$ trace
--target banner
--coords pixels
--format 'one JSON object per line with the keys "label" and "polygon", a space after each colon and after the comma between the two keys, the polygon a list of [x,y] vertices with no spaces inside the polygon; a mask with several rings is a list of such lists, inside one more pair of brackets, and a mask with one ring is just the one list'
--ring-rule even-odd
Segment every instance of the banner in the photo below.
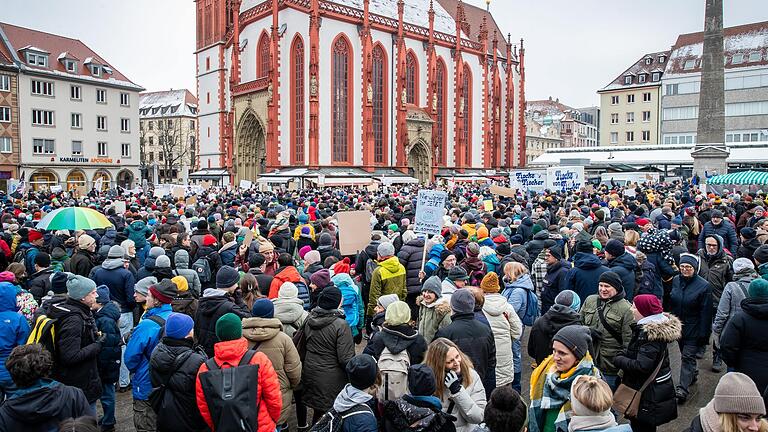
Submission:
{"label": "banner", "polygon": [[490,186],[489,191],[491,194],[514,198],[516,197],[516,190],[512,188],[503,187],[494,184]]}
{"label": "banner", "polygon": [[546,188],[547,172],[544,170],[518,170],[510,172],[510,187],[519,190],[528,191],[543,192]]}
{"label": "banner", "polygon": [[568,191],[579,190],[585,185],[584,168],[583,166],[563,166],[559,167],[553,167],[547,168],[546,178],[547,180],[547,188],[553,191]]}
{"label": "banner", "polygon": [[345,256],[350,255],[354,255],[365,249],[371,240],[371,212],[367,210],[360,211],[338,212],[335,216],[338,221],[339,241],[339,248],[341,255]]}
{"label": "banner", "polygon": [[443,226],[443,216],[445,213],[445,202],[448,194],[444,191],[428,190],[423,189],[418,191],[417,204],[415,214],[414,232],[418,233],[435,235],[440,234]]}

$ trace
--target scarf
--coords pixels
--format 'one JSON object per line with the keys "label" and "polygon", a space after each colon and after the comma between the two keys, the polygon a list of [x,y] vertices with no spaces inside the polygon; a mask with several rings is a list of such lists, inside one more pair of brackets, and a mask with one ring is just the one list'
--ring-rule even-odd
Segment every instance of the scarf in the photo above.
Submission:
{"label": "scarf", "polygon": [[609,410],[608,412],[597,415],[582,416],[574,415],[570,420],[568,427],[569,432],[584,431],[601,431],[618,425],[613,415]]}
{"label": "scarf", "polygon": [[710,401],[707,405],[699,410],[699,416],[703,432],[721,432],[722,430],[720,422],[718,413],[714,410],[714,401]]}
{"label": "scarf", "polygon": [[531,403],[529,411],[529,432],[539,432],[544,429],[544,422],[547,410],[559,410],[555,423],[556,430],[566,430],[572,414],[570,398],[570,386],[577,376],[584,375],[589,375],[600,377],[600,373],[594,365],[592,356],[588,353],[576,366],[563,374],[556,371],[553,355],[548,356],[532,373],[530,395]]}

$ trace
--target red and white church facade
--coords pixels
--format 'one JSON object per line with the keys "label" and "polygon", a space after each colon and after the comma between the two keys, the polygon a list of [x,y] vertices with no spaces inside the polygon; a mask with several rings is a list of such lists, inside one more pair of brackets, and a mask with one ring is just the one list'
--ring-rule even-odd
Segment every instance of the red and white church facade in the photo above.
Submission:
{"label": "red and white church facade", "polygon": [[340,172],[373,176],[396,172],[425,182],[435,178],[512,169],[525,165],[525,77],[523,40],[516,46],[501,31],[488,11],[453,0],[197,0],[197,77],[199,105],[199,164],[201,176],[220,175],[223,182],[255,181],[259,177],[300,171],[325,177]]}

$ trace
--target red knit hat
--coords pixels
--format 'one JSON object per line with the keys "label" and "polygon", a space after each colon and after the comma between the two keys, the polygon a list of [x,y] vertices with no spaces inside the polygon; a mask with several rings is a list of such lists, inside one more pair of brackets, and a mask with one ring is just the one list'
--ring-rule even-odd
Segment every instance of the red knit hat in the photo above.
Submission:
{"label": "red knit hat", "polygon": [[39,231],[30,229],[28,233],[28,239],[31,243],[32,242],[43,238],[43,234]]}
{"label": "red knit hat", "polygon": [[344,273],[349,274],[350,270],[350,261],[349,257],[344,257],[344,259],[343,260],[336,263],[333,268],[334,272],[334,274],[339,274]]}
{"label": "red knit hat", "polygon": [[647,219],[645,218],[641,218],[636,220],[636,222],[638,226],[644,226],[650,223],[651,222]]}
{"label": "red knit hat", "polygon": [[210,234],[206,234],[203,238],[202,240],[203,246],[211,246],[216,244],[217,242],[216,238],[212,235]]}
{"label": "red knit hat", "polygon": [[654,295],[650,294],[642,294],[634,297],[633,302],[635,307],[642,316],[645,317],[658,314],[663,312],[663,309],[661,303],[658,298]]}

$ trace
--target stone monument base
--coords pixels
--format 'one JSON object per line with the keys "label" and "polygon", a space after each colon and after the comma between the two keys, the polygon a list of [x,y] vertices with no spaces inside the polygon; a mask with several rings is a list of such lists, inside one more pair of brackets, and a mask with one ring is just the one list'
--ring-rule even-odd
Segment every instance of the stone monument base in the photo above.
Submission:
{"label": "stone monument base", "polygon": [[726,147],[710,145],[712,146],[697,146],[691,154],[694,160],[693,169],[693,174],[698,176],[703,179],[708,175],[722,175],[728,173],[727,159],[730,154]]}

